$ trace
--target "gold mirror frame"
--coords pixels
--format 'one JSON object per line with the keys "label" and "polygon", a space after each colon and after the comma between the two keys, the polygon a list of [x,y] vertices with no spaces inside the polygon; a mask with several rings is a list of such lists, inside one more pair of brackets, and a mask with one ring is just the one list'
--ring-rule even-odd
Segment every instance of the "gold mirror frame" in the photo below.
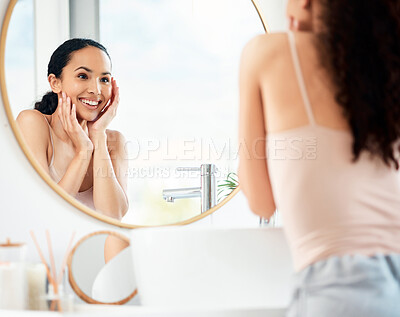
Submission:
{"label": "gold mirror frame", "polygon": [[[1,95],[6,114],[11,128],[21,148],[29,162],[44,181],[58,194],[66,201],[73,206],[86,214],[106,223],[114,225],[123,228],[133,229],[137,228],[179,225],[184,225],[192,223],[202,219],[210,215],[230,201],[240,190],[240,185],[223,200],[215,206],[207,211],[197,216],[179,222],[162,225],[136,225],[124,223],[115,219],[103,215],[93,210],[72,197],[58,185],[51,178],[37,162],[32,155],[25,142],[13,116],[11,109],[7,91],[5,75],[5,54],[7,33],[13,10],[18,0],[10,0],[6,12],[3,22],[0,37],[0,87]],[[257,0],[251,0],[263,25],[264,31],[268,34],[269,30],[266,21],[260,10]]]}
{"label": "gold mirror frame", "polygon": [[86,235],[79,240],[71,251],[68,257],[68,263],[67,261],[69,282],[71,286],[74,291],[81,299],[90,304],[118,305],[122,305],[126,303],[130,300],[138,293],[137,288],[127,297],[116,302],[112,302],[108,303],[100,302],[92,298],[83,292],[81,288],[78,285],[73,276],[72,267],[72,259],[78,247],[87,240],[92,237],[97,235],[104,234],[111,235],[116,237],[130,244],[129,239],[121,234],[111,231],[97,231]]}

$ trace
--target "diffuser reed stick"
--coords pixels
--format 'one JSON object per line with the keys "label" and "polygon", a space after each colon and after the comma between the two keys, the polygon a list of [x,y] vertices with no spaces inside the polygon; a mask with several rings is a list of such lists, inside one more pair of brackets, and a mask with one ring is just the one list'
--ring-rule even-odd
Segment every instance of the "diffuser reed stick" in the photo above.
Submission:
{"label": "diffuser reed stick", "polygon": [[30,234],[38,252],[42,262],[44,264],[46,271],[47,276],[49,283],[50,283],[54,286],[55,281],[51,275],[49,268],[46,261],[44,257],[41,249],[38,243],[33,231],[30,231]]}
{"label": "diffuser reed stick", "polygon": [[62,280],[65,269],[65,267],[67,263],[68,257],[70,253],[72,246],[72,245],[76,232],[73,232],[73,233],[70,240],[65,254],[63,260],[60,272],[57,280],[58,284],[60,284]]}
{"label": "diffuser reed stick", "polygon": [[51,300],[50,310],[53,311],[57,309],[60,312],[62,312],[61,302],[59,298],[60,295],[58,285],[61,283],[65,269],[67,261],[72,245],[75,234],[75,232],[73,233],[71,238],[62,263],[61,269],[57,279],[57,275],[55,261],[52,245],[50,234],[48,230],[46,230],[46,237],[50,262],[51,270],[44,257],[43,253],[33,232],[34,231],[29,231],[36,247],[42,262],[45,266],[48,279],[49,282],[52,286],[55,295],[57,299]]}
{"label": "diffuser reed stick", "polygon": [[55,294],[58,295],[58,286],[57,279],[55,262],[53,253],[50,235],[48,230],[46,230],[46,237],[48,246],[48,250],[50,259],[51,268],[53,275],[54,283],[53,285]]}

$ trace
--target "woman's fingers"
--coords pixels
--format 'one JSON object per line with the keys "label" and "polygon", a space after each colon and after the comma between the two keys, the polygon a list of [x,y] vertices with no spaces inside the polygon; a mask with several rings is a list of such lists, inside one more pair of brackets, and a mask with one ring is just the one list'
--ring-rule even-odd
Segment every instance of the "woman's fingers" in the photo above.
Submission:
{"label": "woman's fingers", "polygon": [[71,128],[76,128],[76,126],[78,123],[76,119],[76,115],[75,104],[72,104],[71,108],[71,112],[69,117],[70,117]]}
{"label": "woman's fingers", "polygon": [[112,76],[111,81],[111,87],[112,85],[111,89],[112,88],[110,101],[109,104],[110,105],[112,104],[115,98],[114,98],[115,82],[114,78]]}
{"label": "woman's fingers", "polygon": [[85,149],[83,150],[93,149],[93,145],[88,144],[89,139],[83,128],[79,123],[77,119],[76,112],[76,105],[72,103],[71,98],[67,96],[63,91],[58,101],[59,102],[58,107],[59,107],[58,114],[60,120],[64,130],[69,137],[73,144],[76,150],[81,151],[79,150]]}
{"label": "woman's fingers", "polygon": [[110,100],[102,111],[102,116],[106,114],[108,118],[111,114],[111,116],[114,117],[116,113],[116,109],[119,103],[120,98],[119,95],[119,87],[118,87],[114,78],[111,78],[112,90],[112,94]]}
{"label": "woman's fingers", "polygon": [[63,126],[64,126],[63,109],[63,99],[61,96],[58,100],[58,116]]}
{"label": "woman's fingers", "polygon": [[119,87],[117,87],[116,90],[117,91],[116,94],[114,102],[115,106],[115,112],[117,108],[118,108],[120,99],[119,91]]}
{"label": "woman's fingers", "polygon": [[72,104],[71,111],[70,119],[72,124],[74,125],[72,126],[77,126],[81,127],[80,126],[77,120],[76,115],[76,105],[74,104]]}
{"label": "woman's fingers", "polygon": [[118,87],[115,79],[113,77],[112,80],[112,89],[113,93],[112,94],[113,96],[112,101],[110,105],[110,109],[112,107],[113,112],[114,110],[114,114],[115,116],[115,112],[119,104],[120,99],[119,92],[119,87]]}
{"label": "woman's fingers", "polygon": [[73,126],[73,124],[71,120],[71,102],[70,97],[67,97],[65,100],[65,115],[67,131],[71,131],[71,129]]}
{"label": "woman's fingers", "polygon": [[66,95],[63,91],[62,94],[62,115],[64,126],[64,128],[66,128],[67,120],[66,116],[67,112],[66,105]]}
{"label": "woman's fingers", "polygon": [[67,103],[68,101],[65,92],[62,92],[61,113],[61,118],[64,129],[64,130],[68,131],[69,129],[69,111]]}
{"label": "woman's fingers", "polygon": [[62,96],[63,101],[62,105],[63,113],[62,115],[63,119],[63,124],[64,128],[67,133],[68,134],[72,133],[76,127],[77,122],[76,117],[76,112],[73,111],[73,107],[71,103],[71,100],[63,91]]}

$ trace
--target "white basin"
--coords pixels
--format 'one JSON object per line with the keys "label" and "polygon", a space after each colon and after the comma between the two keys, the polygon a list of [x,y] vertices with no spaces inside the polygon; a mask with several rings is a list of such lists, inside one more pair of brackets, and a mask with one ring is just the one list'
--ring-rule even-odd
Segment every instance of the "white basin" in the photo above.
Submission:
{"label": "white basin", "polygon": [[132,230],[131,239],[133,262],[137,285],[142,305],[151,307],[222,308],[284,308],[288,306],[290,297],[290,282],[293,271],[290,253],[282,229],[274,228],[223,229],[191,227],[164,227]]}

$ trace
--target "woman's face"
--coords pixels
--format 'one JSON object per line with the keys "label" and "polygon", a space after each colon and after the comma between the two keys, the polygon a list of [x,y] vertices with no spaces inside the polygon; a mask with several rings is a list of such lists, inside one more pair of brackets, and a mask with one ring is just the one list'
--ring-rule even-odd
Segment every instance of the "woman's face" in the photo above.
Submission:
{"label": "woman's face", "polygon": [[111,63],[109,57],[101,50],[95,47],[89,46],[72,53],[70,61],[63,69],[61,76],[61,89],[65,94],[71,98],[71,104],[75,104],[78,119],[83,119],[89,121],[94,121],[98,116],[104,107],[106,106],[112,95],[111,74]]}

